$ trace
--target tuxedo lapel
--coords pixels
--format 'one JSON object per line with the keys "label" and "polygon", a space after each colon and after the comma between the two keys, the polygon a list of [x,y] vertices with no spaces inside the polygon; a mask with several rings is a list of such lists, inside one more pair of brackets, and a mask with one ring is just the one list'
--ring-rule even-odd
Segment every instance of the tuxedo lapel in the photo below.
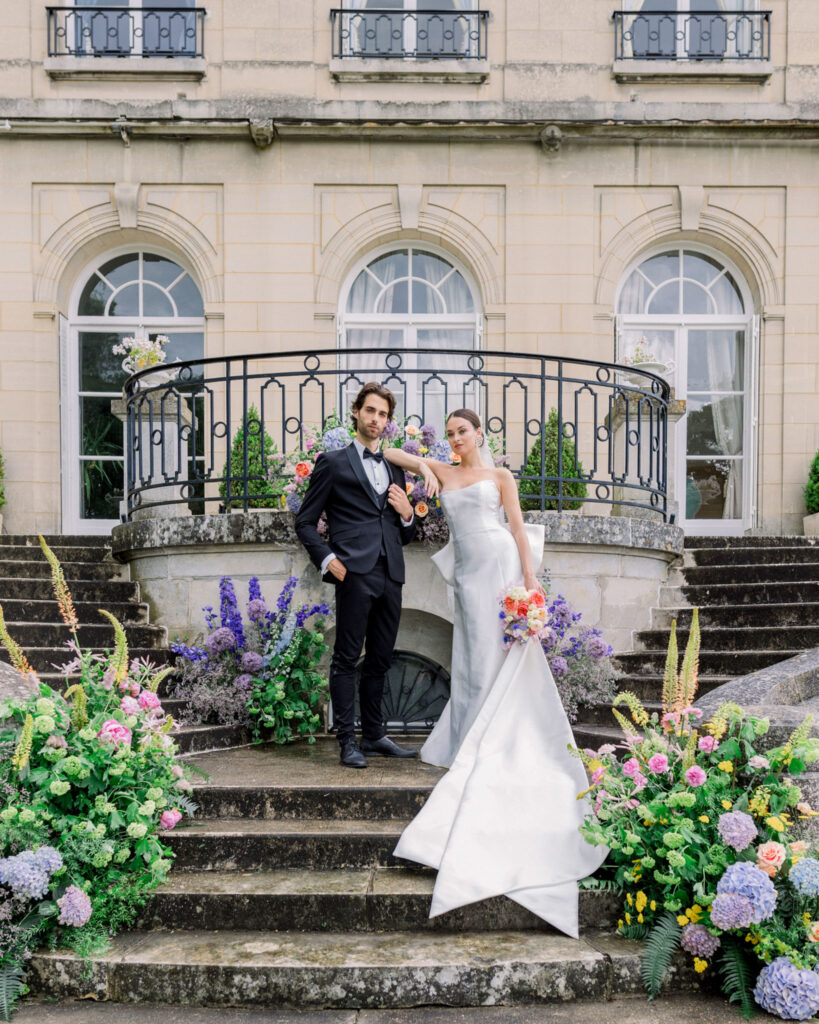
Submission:
{"label": "tuxedo lapel", "polygon": [[371,484],[363,467],[362,461],[353,443],[346,448],[347,457],[356,476],[365,492],[376,507],[380,510],[381,504],[378,497]]}

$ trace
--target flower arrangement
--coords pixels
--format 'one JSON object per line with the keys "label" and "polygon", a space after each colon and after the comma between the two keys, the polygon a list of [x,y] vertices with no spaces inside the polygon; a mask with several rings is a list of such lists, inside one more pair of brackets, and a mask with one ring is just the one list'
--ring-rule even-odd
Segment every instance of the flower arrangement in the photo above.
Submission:
{"label": "flower arrangement", "polygon": [[[654,353],[639,343],[630,353],[622,357],[621,361],[623,365],[634,366],[644,363],[652,363],[657,364],[659,361]],[[640,340],[645,343],[645,338]]]}
{"label": "flower arrangement", "polygon": [[61,566],[41,536],[41,548],[51,567],[52,583],[62,619],[72,634],[68,644],[72,659],[62,670],[70,684],[62,694],[41,681],[8,631],[0,608],[0,639],[14,667],[31,685],[31,697],[0,702],[0,959],[0,1014],[8,1020],[13,1003],[25,988],[25,963],[33,947],[41,941],[58,942],[87,956],[105,946],[110,934],[131,922],[151,889],[165,879],[173,857],[161,835],[196,810],[188,795],[192,788],[185,769],[176,757],[172,718],[164,713],[157,689],[170,670],[158,670],[148,662],[129,658],[126,634],[117,619],[103,611],[115,630],[114,650],[104,655],[81,650],[77,641],[78,621]]}
{"label": "flower arrangement", "polygon": [[140,332],[135,336],[124,337],[121,342],[113,346],[112,353],[125,356],[122,364],[124,369],[131,374],[165,362],[166,357],[165,346],[170,343],[168,336],[160,334],[156,335],[153,340],[145,332]]}
{"label": "flower arrangement", "polygon": [[613,710],[626,736],[620,752],[612,743],[595,750],[575,750],[589,770],[593,809],[581,829],[589,843],[608,846],[610,855],[589,887],[610,887],[625,897],[619,931],[627,937],[643,939],[642,978],[650,998],[658,994],[676,948],[690,954],[694,973],[703,974],[718,964],[722,991],[750,1017],[754,1002],[785,1019],[811,1017],[819,1008],[819,926],[816,900],[819,895],[819,863],[798,833],[798,823],[814,815],[793,778],[819,757],[819,741],[809,737],[810,718],[797,728],[784,745],[759,754],[756,747],[769,728],[769,721],[747,715],[737,705],[722,704],[706,725],[694,704],[699,644],[698,616],[695,609],[685,654],[679,672],[675,625],[672,629],[663,687],[662,714],[648,713],[633,693],[620,693],[614,703],[627,706],[632,719]]}
{"label": "flower arrangement", "polygon": [[503,641],[505,649],[511,648],[515,642],[523,644],[534,638],[539,638],[546,621],[547,613],[545,596],[538,590],[529,590],[521,586],[512,586],[502,593],[500,600],[500,617],[503,624]]}
{"label": "flower arrangement", "polygon": [[280,744],[304,737],[311,743],[321,722],[320,709],[327,693],[327,682],[316,667],[326,650],[320,618],[312,630],[305,628],[308,619],[330,613],[327,604],[291,606],[299,578],[289,576],[277,598],[275,610],[268,610],[257,576],[248,581],[247,624],[240,613],[232,579],[226,575],[219,581],[220,607],[218,616],[212,607],[204,608],[208,633],[198,646],[177,641],[171,645],[182,673],[173,693],[187,702],[187,713],[201,721],[210,717],[224,724],[240,723],[252,726],[254,743],[268,737]]}

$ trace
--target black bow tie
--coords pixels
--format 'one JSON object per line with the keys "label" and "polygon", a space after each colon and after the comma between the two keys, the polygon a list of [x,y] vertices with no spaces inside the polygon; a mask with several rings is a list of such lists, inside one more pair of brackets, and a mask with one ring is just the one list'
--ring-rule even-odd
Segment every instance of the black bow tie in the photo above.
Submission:
{"label": "black bow tie", "polygon": [[382,451],[376,451],[374,452],[366,448],[365,447],[363,454],[364,459],[373,459],[379,462],[383,462],[384,456]]}

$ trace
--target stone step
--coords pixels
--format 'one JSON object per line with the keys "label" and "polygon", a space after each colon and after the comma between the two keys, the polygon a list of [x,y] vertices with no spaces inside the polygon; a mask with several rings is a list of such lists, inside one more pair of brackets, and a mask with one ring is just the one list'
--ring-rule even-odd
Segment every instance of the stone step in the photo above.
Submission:
{"label": "stone step", "polygon": [[[759,627],[812,625],[819,622],[819,602],[808,603],[753,605],[718,605],[700,608],[699,617],[701,628],[720,627]],[[693,610],[689,608],[654,608],[652,612],[652,630],[669,630],[673,619],[676,619],[680,628],[689,627]]]}
{"label": "stone step", "polygon": [[[79,545],[69,545],[62,544],[51,547],[51,550],[61,563],[98,563],[104,561],[111,561],[110,548],[99,545],[91,546],[85,544]],[[47,564],[44,554],[38,543],[37,545],[3,545],[0,551],[3,561],[11,560],[18,561],[41,562]]]}
{"label": "stone step", "polygon": [[809,563],[773,564],[738,564],[719,566],[701,566],[687,567],[681,570],[684,584],[690,586],[713,584],[729,584],[733,583],[751,586],[761,583],[775,583],[788,582],[797,583],[813,581],[815,595],[819,595],[819,560]]}
{"label": "stone step", "polygon": [[[714,651],[766,650],[772,652],[782,650],[808,649],[819,645],[819,625],[805,625],[787,626],[781,625],[772,627],[760,626],[729,628],[718,628],[707,626],[701,629],[702,646]],[[637,649],[654,650],[667,645],[669,634],[668,630],[647,630],[636,633]],[[689,638],[689,630],[678,628],[677,637],[679,648],[683,650]]]}
{"label": "stone step", "polygon": [[[617,690],[622,691],[627,690],[633,692],[642,701],[657,702],[661,700],[663,681],[663,676],[659,674],[646,673],[638,675],[623,675],[617,678]],[[699,675],[698,693],[706,693],[731,680],[735,676],[723,674],[724,675]],[[581,712],[581,718],[585,717],[584,708]]]}
{"label": "stone step", "polygon": [[742,548],[792,546],[810,547],[819,545],[819,538],[807,537],[801,535],[761,536],[707,536],[685,535],[684,542],[684,548]]}
{"label": "stone step", "polygon": [[708,548],[685,549],[685,564],[701,566],[723,566],[741,564],[759,564],[814,563],[819,562],[819,545],[809,546],[788,546],[781,545],[766,547]]}
{"label": "stone step", "polygon": [[[579,717],[583,726],[594,725],[617,727],[617,723],[612,713],[613,702],[599,702],[594,704],[581,707],[579,711]],[[661,702],[657,700],[646,700],[640,698],[646,710],[650,713],[654,712],[661,713],[662,707]],[[620,704],[617,709],[629,720],[630,716],[627,706]]]}
{"label": "stone step", "polygon": [[[699,661],[700,672],[704,675],[729,675],[733,677],[742,676],[785,660],[802,652],[800,649],[783,649],[773,651],[763,650],[723,651],[705,650],[700,652]],[[614,660],[617,668],[630,675],[638,674],[659,675],[663,674],[666,657],[666,649],[661,650],[649,650],[617,655]]]}
{"label": "stone step", "polygon": [[[226,749],[243,746],[251,742],[252,737],[249,729],[239,725],[183,725],[180,729],[172,734],[178,745],[180,754],[192,754]],[[169,714],[173,713],[167,704],[172,702],[163,702],[163,707]]]}
{"label": "stone step", "polygon": [[739,605],[756,605],[794,603],[816,603],[819,598],[819,581],[809,582],[771,582],[751,584],[745,583],[714,583],[703,585],[683,585],[678,587],[661,588],[661,607],[669,607],[687,604],[693,607],[724,604]]}
{"label": "stone step", "polygon": [[[25,655],[31,665],[37,673],[42,673],[53,686],[61,667],[73,660],[73,655],[64,647],[32,647],[24,649]],[[148,659],[158,666],[162,666],[172,661],[174,657],[171,652],[163,648],[137,648],[129,648],[129,658]],[[4,650],[0,648],[0,661],[8,662],[8,657]]]}
{"label": "stone step", "polygon": [[[303,931],[398,932],[417,929],[441,931],[552,930],[544,921],[506,897],[490,899],[429,919],[429,911],[435,876],[434,871],[378,867],[354,870],[306,871],[297,869],[256,872],[172,872],[167,882],[155,892],[140,914],[136,928],[155,930],[203,929],[216,930],[259,929]],[[581,928],[615,928],[622,902],[609,894],[581,890],[579,908]]]}
{"label": "stone step", "polygon": [[235,870],[254,871],[284,868],[298,868],[320,870],[396,865],[392,852],[409,820],[265,819],[198,820],[169,834],[167,842],[176,855],[175,870]]}
{"label": "stone step", "polygon": [[612,725],[599,724],[592,722],[579,721],[572,725],[576,746],[584,748],[597,749],[604,744],[620,745],[624,743],[624,733],[616,722]]}
{"label": "stone step", "polygon": [[[15,641],[23,648],[58,647],[68,641],[72,635],[69,627],[59,622],[44,623],[7,620],[9,632]],[[98,624],[81,624],[77,631],[80,646],[96,649],[112,648],[115,640],[114,628],[97,613],[95,617],[100,620]],[[166,642],[166,631],[164,627],[146,624],[125,624],[125,631],[130,646],[148,648],[164,646]]]}
{"label": "stone step", "polygon": [[[124,572],[123,567],[113,562],[67,562],[62,565],[65,577],[70,586],[74,580],[89,581],[97,580],[102,581],[119,578]],[[0,578],[50,579],[51,570],[49,564],[43,559],[36,561],[7,559],[0,557]]]}
{"label": "stone step", "polygon": [[[74,606],[80,623],[91,624],[102,621],[98,610],[103,607],[125,625],[148,625],[148,605],[130,601],[75,601]],[[0,600],[7,623],[59,623],[61,619],[56,600],[22,600],[16,599]]]}
{"label": "stone step", "polygon": [[[91,958],[88,969],[80,956],[66,951],[46,951],[33,954],[28,981],[35,993],[60,999],[79,995],[116,1002],[246,1006],[366,1008],[436,1005],[461,1006],[545,1004],[575,1000],[599,1000],[640,992],[640,944],[605,933],[587,933],[579,940],[537,931],[450,932],[406,931],[385,935],[376,933],[243,931],[221,932],[195,930],[174,932],[136,932],[117,935],[106,954]],[[669,984],[671,990],[696,986],[694,973],[680,963]]]}
{"label": "stone step", "polygon": [[[92,603],[96,608],[108,607],[109,603],[139,601],[139,585],[123,578],[104,581],[70,581],[69,586],[74,601]],[[0,605],[9,600],[53,600],[53,590],[49,579],[5,578],[0,570]]]}

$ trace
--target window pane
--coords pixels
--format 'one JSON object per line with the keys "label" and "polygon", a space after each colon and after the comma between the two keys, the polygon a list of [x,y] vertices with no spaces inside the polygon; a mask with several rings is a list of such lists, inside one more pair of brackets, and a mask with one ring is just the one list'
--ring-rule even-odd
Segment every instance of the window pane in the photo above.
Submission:
{"label": "window pane", "polygon": [[381,283],[364,269],[358,276],[352,286],[348,299],[347,312],[370,313],[381,288]]}
{"label": "window pane", "polygon": [[452,269],[451,264],[439,257],[429,253],[419,252],[413,252],[412,267],[414,277],[436,284],[442,280]]}
{"label": "window pane", "polygon": [[[404,331],[400,329],[366,329],[347,329],[347,345],[351,347],[365,347],[394,348],[400,351],[404,348]],[[379,357],[380,365],[383,357]]]}
{"label": "window pane", "polygon": [[81,510],[82,518],[97,519],[119,519],[119,504],[124,494],[123,473],[123,463],[119,461],[91,460],[80,460],[79,467],[82,478],[81,501]]}
{"label": "window pane", "polygon": [[143,286],[143,315],[149,317],[173,317],[174,313],[172,305],[166,293],[155,286],[146,282]]}
{"label": "window pane", "polygon": [[726,315],[741,315],[744,311],[744,304],[738,287],[731,275],[726,272],[722,277],[717,280],[710,290],[715,302],[717,312]]}
{"label": "window pane", "polygon": [[104,316],[106,302],[112,291],[95,273],[89,280],[83,290],[78,305],[78,316]]}
{"label": "window pane", "polygon": [[689,397],[687,406],[688,455],[741,455],[743,450],[743,401],[740,395],[720,396],[705,396]]}
{"label": "window pane", "polygon": [[640,266],[643,273],[656,285],[679,277],[679,254],[676,250],[660,254],[644,261]]}
{"label": "window pane", "polygon": [[688,460],[686,479],[686,519],[740,519],[742,515],[742,459],[704,459],[706,460]]}
{"label": "window pane", "polygon": [[630,364],[639,365],[640,362],[663,363],[670,366],[674,360],[675,348],[675,332],[671,330],[662,330],[646,327],[647,328],[625,330],[620,334],[619,345],[618,362],[625,360]]}
{"label": "window pane", "polygon": [[[169,333],[169,342],[166,348],[166,363],[170,364],[177,360],[186,361],[204,357],[204,337],[201,332]],[[194,378],[202,375],[202,367],[195,368]],[[155,334],[151,332],[150,337],[155,338]]]}
{"label": "window pane", "polygon": [[369,264],[369,269],[382,283],[388,284],[400,277],[408,276],[408,251],[403,250],[387,254],[375,260]]}
{"label": "window pane", "polygon": [[202,298],[198,288],[190,277],[186,274],[170,292],[177,307],[178,316],[189,317],[202,316],[204,311]]}
{"label": "window pane", "polygon": [[123,423],[111,414],[111,398],[93,397],[82,397],[81,402],[81,455],[123,456]]}
{"label": "window pane", "polygon": [[619,299],[618,311],[622,313],[641,314],[645,312],[645,305],[652,286],[639,271],[635,269],[628,278],[621,292]]}
{"label": "window pane", "polygon": [[127,282],[139,279],[139,254],[126,254],[109,261],[100,268],[100,272],[115,288]]}
{"label": "window pane", "polygon": [[98,391],[109,392],[114,396],[119,394],[127,376],[121,365],[124,356],[113,354],[112,348],[126,337],[126,333],[108,332],[83,332],[78,336],[80,374],[79,391]]}
{"label": "window pane", "polygon": [[139,284],[130,284],[116,293],[111,301],[108,311],[108,315],[113,316],[132,317],[136,317],[140,316],[139,304]]}
{"label": "window pane", "polygon": [[676,279],[659,288],[652,298],[646,311],[648,314],[677,314],[679,311],[679,283]]}
{"label": "window pane", "polygon": [[422,281],[414,280],[412,291],[412,312],[418,314],[439,314],[444,312],[442,301],[438,294],[428,285]]}
{"label": "window pane", "polygon": [[408,305],[408,282],[405,279],[390,287],[382,294],[377,303],[374,312],[379,313],[385,313],[406,314],[409,312]]}
{"label": "window pane", "polygon": [[689,281],[683,281],[683,312],[687,314],[704,315],[715,312],[711,298],[708,292],[699,284]]}
{"label": "window pane", "polygon": [[183,273],[183,269],[175,263],[155,254],[145,253],[143,257],[143,273],[145,280],[151,281],[166,288]]}
{"label": "window pane", "polygon": [[439,290],[446,306],[445,313],[473,313],[475,309],[471,292],[463,276],[456,271],[440,286]]}
{"label": "window pane", "polygon": [[720,330],[690,330],[688,336],[688,391],[742,391],[744,387],[744,331]]}
{"label": "window pane", "polygon": [[723,269],[721,265],[709,256],[685,250],[683,261],[683,275],[707,286],[714,280]]}

